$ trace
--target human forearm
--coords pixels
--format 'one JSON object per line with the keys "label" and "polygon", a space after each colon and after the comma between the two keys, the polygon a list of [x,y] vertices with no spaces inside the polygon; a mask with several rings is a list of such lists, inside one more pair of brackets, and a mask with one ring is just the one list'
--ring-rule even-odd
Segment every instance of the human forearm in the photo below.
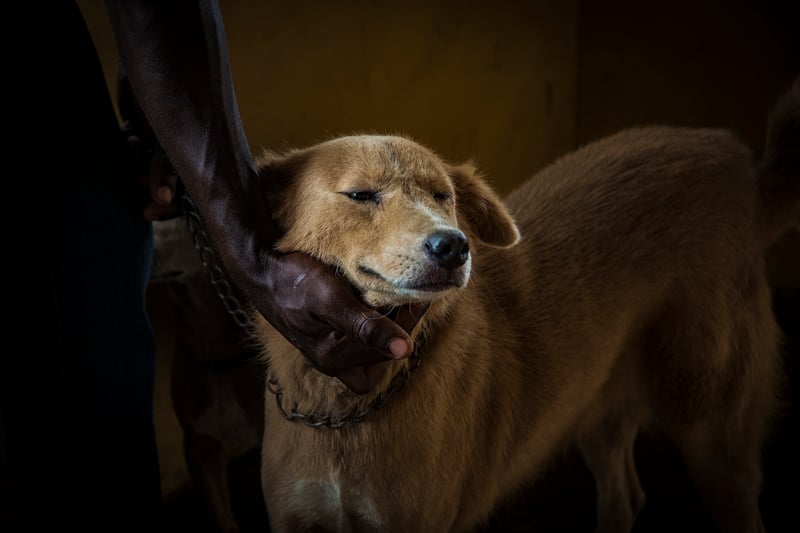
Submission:
{"label": "human forearm", "polygon": [[[215,2],[191,0],[164,1],[136,0],[108,0],[107,4],[118,41],[121,58],[134,93],[154,133],[199,209],[229,268],[235,271],[256,260],[263,249],[269,250],[277,235],[260,191],[256,171],[241,122],[232,81],[225,33],[218,7]],[[258,228],[257,234],[249,228]]]}
{"label": "human forearm", "polygon": [[407,318],[399,324],[364,306],[351,286],[336,276],[330,267],[303,253],[278,254],[272,250],[278,234],[267,205],[242,126],[233,89],[225,34],[216,2],[199,0],[107,0],[131,92],[146,120],[198,208],[210,236],[229,273],[252,305],[305,355],[314,367],[341,380],[355,392],[367,392],[378,380],[385,366],[374,364],[409,355],[413,344],[408,333],[422,312],[399,313]]}

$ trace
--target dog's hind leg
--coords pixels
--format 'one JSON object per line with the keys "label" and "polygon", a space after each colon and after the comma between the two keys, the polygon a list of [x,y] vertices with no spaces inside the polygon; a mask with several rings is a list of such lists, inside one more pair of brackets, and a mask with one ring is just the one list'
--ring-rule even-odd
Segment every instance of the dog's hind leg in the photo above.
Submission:
{"label": "dog's hind leg", "polygon": [[229,492],[228,475],[228,463],[221,443],[217,440],[207,436],[194,433],[185,433],[184,438],[184,448],[187,465],[193,481],[205,504],[220,533],[237,533],[239,529],[233,513]]}
{"label": "dog's hind leg", "polygon": [[[765,529],[761,518],[759,499],[762,486],[762,446],[776,406],[776,395],[780,382],[777,371],[777,345],[773,342],[768,343],[764,350],[753,349],[752,343],[740,342],[745,350],[753,350],[753,354],[748,354],[749,366],[742,379],[735,381],[729,401],[719,404],[717,409],[671,431],[672,437],[683,457],[691,476],[719,530],[724,533],[763,533]],[[735,355],[731,359],[743,360]]]}
{"label": "dog's hind leg", "polygon": [[749,434],[747,428],[722,427],[718,424],[702,423],[675,440],[688,468],[690,474],[716,524],[722,533],[764,533],[759,507],[759,496],[762,483],[762,475],[759,444]]}
{"label": "dog's hind leg", "polygon": [[640,483],[634,462],[634,444],[639,428],[639,418],[631,413],[620,412],[608,415],[600,420],[590,432],[585,432],[579,440],[579,448],[586,463],[594,477],[596,489],[596,533],[623,533],[631,530],[635,521],[645,502],[645,495]]}
{"label": "dog's hind leg", "polygon": [[[691,478],[703,499],[711,517],[722,533],[762,533],[764,529],[759,508],[759,500],[762,484],[762,464],[761,449],[777,406],[777,397],[782,383],[778,342],[778,329],[771,312],[766,284],[757,280],[741,284],[742,303],[735,301],[726,307],[727,313],[708,313],[703,320],[694,320],[669,332],[675,346],[684,348],[673,353],[673,361],[681,364],[682,374],[673,370],[671,388],[662,387],[659,404],[661,419],[668,422],[665,428],[681,453]],[[725,316],[728,328],[713,321]],[[669,374],[663,365],[660,369],[662,377]]]}

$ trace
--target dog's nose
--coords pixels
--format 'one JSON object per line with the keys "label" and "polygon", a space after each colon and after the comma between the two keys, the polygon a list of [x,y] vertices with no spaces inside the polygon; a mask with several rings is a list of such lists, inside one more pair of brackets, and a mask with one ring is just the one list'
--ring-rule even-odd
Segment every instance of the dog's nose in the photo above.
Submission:
{"label": "dog's nose", "polygon": [[431,234],[425,243],[425,248],[429,256],[436,260],[439,265],[448,268],[455,268],[464,264],[468,258],[469,248],[466,236],[460,231],[456,230],[449,230],[445,231],[439,231]]}

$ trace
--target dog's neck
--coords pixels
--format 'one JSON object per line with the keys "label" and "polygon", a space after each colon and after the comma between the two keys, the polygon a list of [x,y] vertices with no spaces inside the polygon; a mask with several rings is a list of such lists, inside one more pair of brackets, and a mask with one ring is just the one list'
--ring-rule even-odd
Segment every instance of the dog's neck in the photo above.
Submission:
{"label": "dog's neck", "polygon": [[406,359],[388,361],[385,374],[372,391],[363,395],[355,394],[337,379],[326,375],[314,369],[302,354],[274,329],[266,350],[270,354],[267,378],[268,385],[274,404],[268,400],[267,409],[275,409],[285,418],[294,422],[320,428],[339,428],[351,426],[369,418],[383,416],[382,408],[386,405],[395,406],[403,401],[408,389],[406,382],[422,376],[414,376],[429,367],[435,366],[437,362],[425,360],[432,342],[436,342],[437,331],[449,320],[453,309],[460,304],[467,292],[456,291],[432,302],[411,333],[414,343],[414,352]]}
{"label": "dog's neck", "polygon": [[289,387],[282,387],[279,379],[270,372],[267,377],[267,389],[275,397],[275,406],[282,417],[289,421],[302,423],[308,426],[316,428],[338,429],[347,425],[361,422],[364,418],[382,407],[392,395],[401,390],[421,360],[416,350],[408,360],[394,365],[393,373],[388,373],[388,384],[377,388],[372,393],[357,397],[348,391],[341,391],[341,382],[332,383],[333,378],[319,388],[319,393],[316,397],[304,396],[292,400],[295,395]]}
{"label": "dog's neck", "polygon": [[267,377],[267,389],[274,397],[276,409],[285,419],[318,428],[336,429],[357,423],[369,416],[374,416],[387,402],[395,401],[409,379],[413,379],[413,375],[424,357],[426,341],[426,328],[428,322],[424,316],[414,330],[414,351],[407,359],[388,361],[385,375],[370,393],[360,395],[353,393],[339,380],[316,371],[298,351],[294,350],[294,364],[289,366],[271,363]]}

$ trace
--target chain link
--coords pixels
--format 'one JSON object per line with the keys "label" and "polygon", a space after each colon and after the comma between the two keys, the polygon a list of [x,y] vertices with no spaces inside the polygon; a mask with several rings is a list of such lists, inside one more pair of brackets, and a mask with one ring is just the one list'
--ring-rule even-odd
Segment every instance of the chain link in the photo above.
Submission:
{"label": "chain link", "polygon": [[228,281],[227,276],[221,265],[221,261],[212,245],[211,240],[205,230],[202,220],[194,202],[189,197],[185,191],[182,197],[183,208],[193,238],[195,247],[199,253],[201,261],[208,272],[212,285],[216,288],[226,310],[239,326],[247,330],[252,326],[251,312],[247,310],[237,295],[234,286]]}
{"label": "chain link", "polygon": [[[216,288],[226,310],[238,325],[249,332],[253,324],[249,307],[245,305],[237,294],[234,285],[230,282],[209,236],[205,231],[202,219],[194,203],[185,191],[181,199],[184,211],[195,246],[199,253],[201,261],[208,272],[212,285]],[[371,403],[359,410],[335,418],[329,414],[320,414],[315,412],[305,413],[298,412],[296,402],[288,412],[283,405],[283,391],[274,376],[268,371],[266,382],[268,391],[275,396],[277,408],[282,417],[289,421],[300,421],[311,428],[321,428],[338,429],[348,423],[357,423],[373,410],[380,409],[394,393],[403,388],[413,371],[417,369],[421,362],[419,353],[425,337],[418,338],[414,353],[409,357],[410,363],[393,377],[388,388],[377,396]]]}

